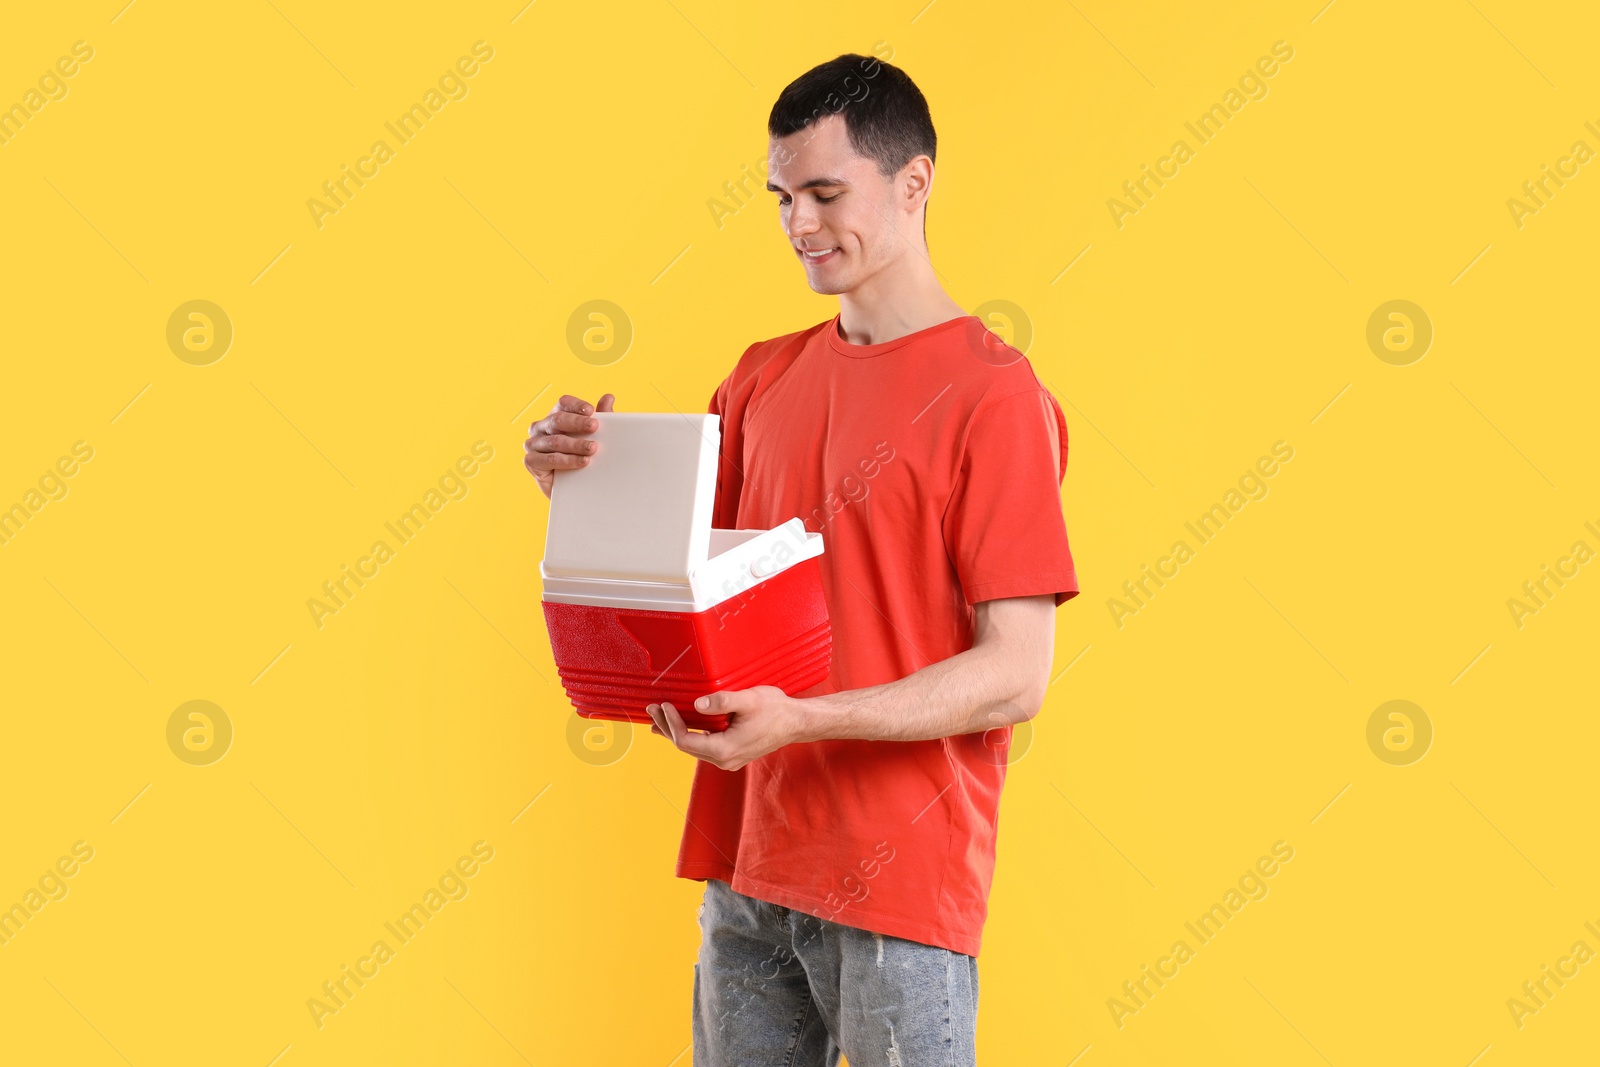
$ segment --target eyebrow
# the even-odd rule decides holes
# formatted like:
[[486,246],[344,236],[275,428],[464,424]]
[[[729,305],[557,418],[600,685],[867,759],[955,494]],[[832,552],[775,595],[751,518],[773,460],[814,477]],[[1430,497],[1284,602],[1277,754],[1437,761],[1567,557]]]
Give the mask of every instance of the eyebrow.
[[[804,182],[798,188],[802,190],[823,187],[848,186],[849,182],[842,178],[836,177],[819,177]],[[766,184],[766,191],[779,192],[785,191],[774,184],[769,180]]]

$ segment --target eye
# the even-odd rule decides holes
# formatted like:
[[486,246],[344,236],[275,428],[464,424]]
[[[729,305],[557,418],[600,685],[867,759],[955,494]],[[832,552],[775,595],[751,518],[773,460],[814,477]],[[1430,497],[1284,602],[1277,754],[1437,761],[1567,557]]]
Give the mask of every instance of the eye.
[[818,196],[817,199],[820,203],[830,203],[840,198],[844,194],[840,193],[830,197],[824,197]]

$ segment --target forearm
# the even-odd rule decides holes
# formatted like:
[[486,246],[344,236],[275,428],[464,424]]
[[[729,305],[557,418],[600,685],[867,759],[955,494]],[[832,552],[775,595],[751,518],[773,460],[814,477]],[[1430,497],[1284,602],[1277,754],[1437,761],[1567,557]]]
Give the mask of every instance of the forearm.
[[855,739],[912,741],[979,732],[1021,721],[1036,712],[1043,698],[1031,673],[999,647],[974,647],[890,683],[802,699],[804,740]]

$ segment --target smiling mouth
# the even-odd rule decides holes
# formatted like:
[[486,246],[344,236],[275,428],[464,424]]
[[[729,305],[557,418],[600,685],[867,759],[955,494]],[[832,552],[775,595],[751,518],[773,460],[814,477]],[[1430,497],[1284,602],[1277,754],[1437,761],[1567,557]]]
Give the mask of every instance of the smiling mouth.
[[812,262],[819,262],[824,261],[830,258],[839,251],[838,247],[829,249],[821,250],[815,252],[802,249],[796,249],[805,260]]

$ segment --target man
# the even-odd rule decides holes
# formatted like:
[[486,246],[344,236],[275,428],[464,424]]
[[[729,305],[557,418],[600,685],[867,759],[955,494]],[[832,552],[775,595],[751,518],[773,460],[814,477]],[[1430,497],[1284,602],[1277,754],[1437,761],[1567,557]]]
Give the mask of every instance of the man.
[[[934,175],[935,133],[923,95],[903,71],[873,58],[845,54],[808,72],[783,90],[770,115],[769,181],[786,235],[813,291],[840,297],[833,320],[749,347],[708,406],[722,421],[715,528],[771,528],[796,515],[826,539],[821,567],[834,640],[828,681],[793,697],[770,685],[700,697],[696,710],[730,717],[725,732],[689,731],[673,704],[649,705],[654,732],[698,758],[676,874],[706,882],[692,1004],[696,1067],[836,1064],[842,1050],[853,1067],[975,1063],[978,953],[994,866],[998,811],[1012,727],[1039,711],[1051,672],[1055,608],[1079,592],[1059,498],[1067,460],[1066,420],[1021,353],[1005,345],[943,292],[925,249],[924,220]],[[525,463],[547,494],[555,472],[595,461],[592,412],[614,410],[609,392],[596,407],[569,395],[530,429]]]

